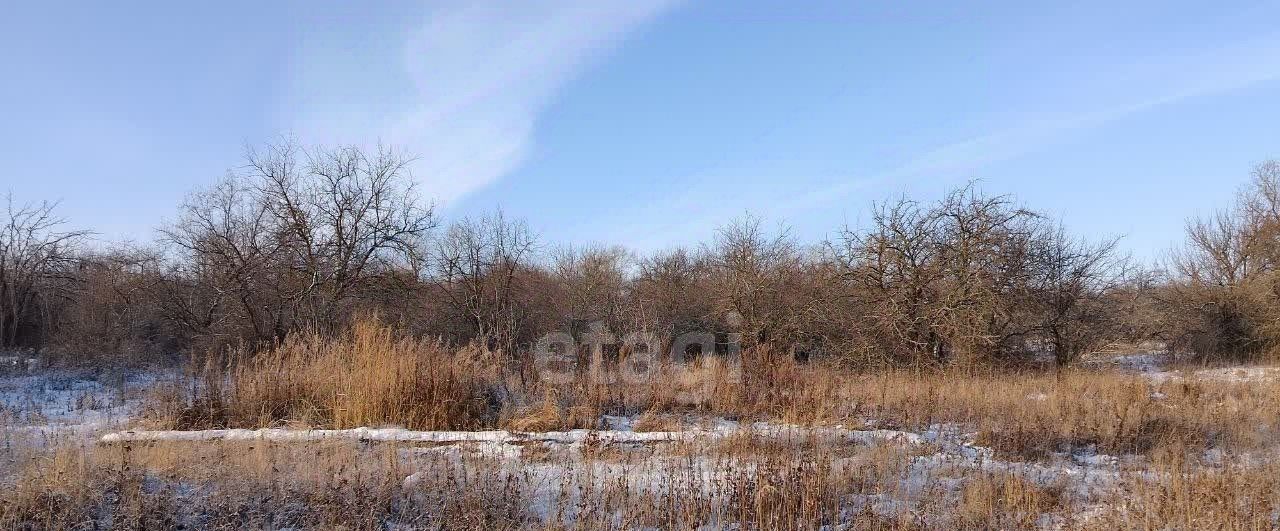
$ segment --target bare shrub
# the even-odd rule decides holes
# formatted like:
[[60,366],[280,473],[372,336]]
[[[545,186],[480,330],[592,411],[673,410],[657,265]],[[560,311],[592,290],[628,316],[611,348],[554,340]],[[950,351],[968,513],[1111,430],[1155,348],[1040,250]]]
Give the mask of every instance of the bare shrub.
[[73,284],[54,324],[55,330],[51,338],[53,362],[65,365],[85,365],[103,367],[125,367],[151,363],[171,363],[186,344],[187,338],[180,327],[174,326],[159,303],[164,273],[161,256],[151,249],[128,246],[121,246],[94,253],[85,253],[79,256]]
[[1280,342],[1280,277],[1277,272],[1280,253],[1280,165],[1271,160],[1255,168],[1251,183],[1240,192],[1233,207],[1206,217],[1189,221],[1186,228],[1187,244],[1171,256],[1170,269],[1174,277],[1170,283],[1166,309],[1172,317],[1170,335],[1179,350],[1202,360],[1218,358],[1240,360],[1274,353]]
[[639,330],[650,330],[662,337],[671,338],[689,332],[713,329],[715,316],[714,302],[710,296],[710,267],[705,257],[686,249],[677,248],[651,254],[640,261],[637,274],[630,285],[630,301],[634,306]]
[[1058,367],[1065,367],[1083,354],[1094,350],[1117,336],[1117,312],[1109,306],[1115,302],[1112,296],[1126,279],[1125,265],[1114,256],[1118,238],[1095,243],[1071,237],[1061,225],[1045,227],[1036,237],[1032,251],[1032,269],[1029,300],[1030,336],[1040,340],[1051,352]]
[[1062,228],[1048,223],[1043,215],[1016,206],[1008,196],[984,196],[971,185],[950,193],[936,204],[926,205],[905,198],[873,208],[872,226],[864,231],[846,229],[833,247],[851,320],[857,329],[847,346],[849,355],[862,364],[956,365],[969,366],[1022,360],[1047,348],[1061,366],[1100,342],[1108,314],[1100,301],[1116,284],[1115,240],[1094,244],[1068,237]]
[[450,336],[461,342],[477,338],[488,348],[513,353],[519,345],[531,345],[537,333],[530,324],[534,309],[528,304],[536,240],[532,232],[523,221],[509,219],[499,211],[476,219],[465,218],[450,225],[435,245],[431,282]]
[[562,330],[574,335],[585,333],[591,323],[601,323],[609,330],[642,330],[641,320],[630,305],[628,290],[631,280],[628,271],[632,258],[627,250],[618,246],[589,245],[577,248],[570,246],[557,249],[553,254],[550,269],[557,289],[554,295],[555,312]]

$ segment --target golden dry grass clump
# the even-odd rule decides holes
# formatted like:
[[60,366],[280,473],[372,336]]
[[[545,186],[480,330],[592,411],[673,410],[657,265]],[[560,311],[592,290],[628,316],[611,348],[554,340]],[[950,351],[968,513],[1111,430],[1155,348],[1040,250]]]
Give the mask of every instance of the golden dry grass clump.
[[203,368],[195,396],[188,407],[179,409],[173,423],[182,428],[211,427],[237,427],[252,428],[289,424],[338,429],[365,426],[397,425],[412,429],[473,429],[491,426],[496,420],[496,403],[499,390],[498,366],[489,352],[473,348],[450,349],[432,341],[401,336],[377,321],[357,321],[344,333],[331,337],[314,334],[294,334],[278,345],[253,354],[240,351],[218,363],[210,362]]

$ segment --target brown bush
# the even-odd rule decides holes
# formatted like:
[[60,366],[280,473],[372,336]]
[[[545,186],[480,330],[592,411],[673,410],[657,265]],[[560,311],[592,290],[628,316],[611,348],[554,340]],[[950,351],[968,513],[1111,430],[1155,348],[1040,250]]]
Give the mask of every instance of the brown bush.
[[1177,350],[1198,360],[1248,360],[1280,354],[1280,261],[1280,163],[1270,161],[1255,168],[1252,181],[1240,192],[1234,205],[1211,216],[1189,221],[1186,228],[1187,242],[1184,248],[1173,254],[1170,265],[1172,276],[1164,308],[1171,317],[1170,336]]

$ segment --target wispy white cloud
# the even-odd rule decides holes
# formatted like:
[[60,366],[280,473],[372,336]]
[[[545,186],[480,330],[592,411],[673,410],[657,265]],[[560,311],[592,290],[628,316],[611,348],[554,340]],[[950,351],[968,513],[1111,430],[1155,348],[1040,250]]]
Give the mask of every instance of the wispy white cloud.
[[[293,84],[289,99],[293,135],[306,144],[370,144],[377,142],[403,150],[417,158],[411,169],[425,194],[446,204],[489,184],[518,168],[530,153],[539,117],[569,83],[614,50],[620,42],[684,0],[534,0],[510,2],[499,0],[429,0],[419,18],[397,29],[394,38],[372,33],[389,29],[381,25],[353,40],[351,33],[319,36],[311,46],[305,43],[293,61]],[[349,53],[333,42],[346,44]]]
[[388,121],[378,134],[384,142],[407,148],[421,157],[413,170],[434,196],[448,202],[486,185],[517,168],[529,153],[538,116],[554,99],[562,87],[634,30],[672,7],[677,0],[554,0],[527,2],[484,1],[433,6],[424,24],[411,35],[404,48],[404,64],[418,97],[411,107]]

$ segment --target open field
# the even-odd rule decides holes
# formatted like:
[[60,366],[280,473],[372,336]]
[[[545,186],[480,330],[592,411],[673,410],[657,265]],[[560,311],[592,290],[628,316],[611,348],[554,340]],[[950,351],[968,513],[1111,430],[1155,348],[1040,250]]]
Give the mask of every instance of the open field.
[[[384,529],[550,528],[931,529],[1270,529],[1280,525],[1280,369],[1263,366],[1166,369],[1160,353],[1109,355],[1064,372],[881,372],[865,374],[787,359],[760,358],[738,385],[714,386],[707,366],[690,367],[657,385],[616,395],[583,385],[521,387],[488,365],[466,365],[478,352],[444,350],[429,344],[397,341],[371,328],[355,332],[356,349],[342,350],[334,340],[311,339],[256,358],[299,380],[328,374],[332,396],[313,382],[262,378],[263,365],[239,365],[217,390],[173,373],[97,375],[41,370],[0,379],[4,402],[0,523],[4,528],[313,528]],[[411,398],[431,395],[432,405],[456,402],[483,389],[503,389],[503,397],[483,407],[454,403],[444,416]],[[338,375],[325,368],[327,356],[342,351],[353,369]],[[433,362],[418,369],[391,363],[399,353]],[[431,376],[442,369],[464,385],[442,389]],[[291,348],[313,353],[311,357],[284,356]]]
[[1280,530],[1280,162],[1272,133],[1280,115],[1280,2],[1123,3],[693,2],[682,0],[405,1],[204,3],[10,2],[0,16],[0,137],[7,148],[0,186],[0,531],[133,529],[394,530]]

